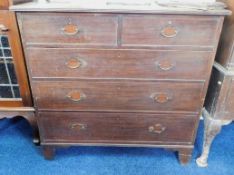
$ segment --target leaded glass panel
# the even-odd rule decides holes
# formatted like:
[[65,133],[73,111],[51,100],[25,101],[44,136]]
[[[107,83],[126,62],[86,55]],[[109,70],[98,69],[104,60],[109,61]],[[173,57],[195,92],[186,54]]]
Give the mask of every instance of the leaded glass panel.
[[13,59],[10,46],[9,43],[8,36],[6,35],[0,35],[0,99],[13,98],[20,98],[19,85],[18,85],[14,67]]

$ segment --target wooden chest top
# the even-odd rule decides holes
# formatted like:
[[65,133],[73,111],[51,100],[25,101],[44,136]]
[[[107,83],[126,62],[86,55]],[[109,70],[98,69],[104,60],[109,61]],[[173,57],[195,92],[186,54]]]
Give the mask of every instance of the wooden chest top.
[[186,8],[183,5],[182,8],[179,6],[173,7],[175,6],[170,6],[159,4],[155,1],[145,1],[145,3],[137,3],[139,2],[134,3],[130,2],[120,3],[110,0],[99,0],[101,1],[93,0],[85,0],[87,1],[79,0],[74,1],[70,1],[69,3],[63,3],[59,2],[59,3],[54,2],[46,3],[36,3],[38,2],[25,3],[21,5],[12,6],[11,9],[15,11],[20,11],[47,12],[92,12],[96,13],[100,12],[105,13],[134,13],[141,14],[139,13],[148,14],[171,14],[175,15],[179,14],[188,15],[230,15],[232,11],[225,10],[223,7],[226,5],[217,6],[215,3],[214,6],[200,6],[196,7],[187,5]]

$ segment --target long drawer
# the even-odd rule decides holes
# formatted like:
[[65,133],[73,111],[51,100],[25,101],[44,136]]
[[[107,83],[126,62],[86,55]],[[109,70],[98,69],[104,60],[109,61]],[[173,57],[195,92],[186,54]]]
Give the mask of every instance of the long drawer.
[[42,143],[75,143],[104,143],[127,144],[129,143],[134,144],[191,144],[196,130],[197,117],[193,116],[184,116],[180,115],[178,116],[170,115],[170,117],[166,115],[131,113],[106,113],[64,112],[61,113],[57,112],[40,112],[38,118],[41,139]]
[[118,50],[86,49],[27,49],[26,52],[30,70],[32,77],[41,78],[95,78],[97,79],[102,78],[118,78],[163,79],[194,79],[203,80],[207,78],[210,68],[208,66],[212,60],[212,52],[203,52],[181,51],[158,51],[136,50]]
[[215,46],[218,40],[219,36],[219,29],[220,19],[216,17],[204,16],[194,16],[162,15],[156,15],[158,16],[150,15],[149,16],[143,15],[131,15],[127,16],[124,16],[122,20],[122,46],[161,46],[165,45],[174,46]]
[[87,46],[91,45],[96,46],[113,46],[117,45],[117,29],[118,21],[115,15],[96,14],[78,13],[22,13],[18,18],[22,27],[21,32],[23,39],[27,44],[31,44],[35,43],[40,44],[50,44],[52,47],[54,44],[67,45],[71,46],[74,45],[78,45]]
[[187,82],[175,82],[153,81],[116,81],[94,80],[90,81],[80,80],[78,81],[35,81],[32,83],[33,87],[33,91],[37,106],[41,110],[45,109],[50,110],[66,110],[89,111],[149,111],[153,112],[160,111],[177,111],[200,112],[204,83],[200,82],[189,83]]

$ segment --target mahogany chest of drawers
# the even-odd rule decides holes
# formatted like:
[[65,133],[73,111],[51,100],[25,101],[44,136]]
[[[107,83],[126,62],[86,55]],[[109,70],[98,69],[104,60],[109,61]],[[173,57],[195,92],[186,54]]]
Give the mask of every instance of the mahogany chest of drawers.
[[172,149],[179,152],[179,157],[182,164],[186,164],[191,156],[199,118],[207,90],[210,75],[222,27],[224,16],[230,12],[224,10],[203,12],[199,11],[189,12],[166,10],[162,12],[155,11],[95,10],[77,10],[31,7],[23,6],[15,7],[24,48],[33,97],[37,113],[37,119],[40,131],[41,143],[44,147],[44,154],[46,158],[52,158],[54,146],[79,145],[151,146]]

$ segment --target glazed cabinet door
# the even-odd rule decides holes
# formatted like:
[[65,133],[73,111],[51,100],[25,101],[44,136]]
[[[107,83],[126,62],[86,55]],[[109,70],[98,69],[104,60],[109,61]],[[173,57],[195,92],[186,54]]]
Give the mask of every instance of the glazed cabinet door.
[[23,56],[20,39],[19,38],[18,28],[16,23],[15,14],[12,12],[6,11],[2,10],[4,11],[0,11],[0,107],[12,107],[27,106],[31,106],[31,100],[30,89],[29,91],[27,76]]

